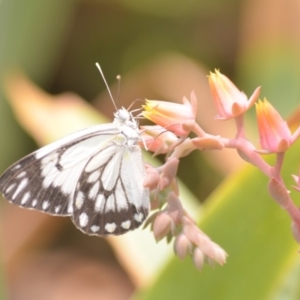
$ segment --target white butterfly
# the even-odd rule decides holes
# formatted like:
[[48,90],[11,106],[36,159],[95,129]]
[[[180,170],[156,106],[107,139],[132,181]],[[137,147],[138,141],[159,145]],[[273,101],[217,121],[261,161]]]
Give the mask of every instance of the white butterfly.
[[116,111],[113,123],[97,125],[70,135],[38,150],[20,160],[5,171],[0,178],[0,190],[6,199],[12,203],[30,209],[35,209],[52,215],[65,216],[70,216],[75,225],[86,234],[102,236],[111,234],[119,235],[139,227],[148,215],[150,203],[149,196],[149,190],[143,186],[145,171],[139,142],[141,139],[138,124],[130,112],[123,108]]

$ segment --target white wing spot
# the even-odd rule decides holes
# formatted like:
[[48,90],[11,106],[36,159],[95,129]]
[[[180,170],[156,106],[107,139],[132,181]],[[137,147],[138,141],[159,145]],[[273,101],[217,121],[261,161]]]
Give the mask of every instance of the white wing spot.
[[23,205],[29,200],[30,196],[30,192],[29,191],[25,193],[22,198],[21,203]]
[[50,202],[49,204],[49,201],[44,201],[42,205],[43,210],[46,210],[49,206]]
[[114,232],[116,228],[117,227],[115,223],[107,223],[105,226],[105,230],[110,233]]
[[134,219],[138,222],[142,222],[143,217],[144,217],[142,213],[138,213],[140,214],[136,214],[134,215]]
[[82,192],[78,192],[75,202],[75,205],[77,209],[81,209],[82,206],[84,202],[84,194]]
[[129,229],[131,225],[131,221],[130,220],[126,220],[128,221],[125,221],[121,223],[121,227],[125,229]]
[[115,198],[113,194],[112,194],[107,198],[105,206],[105,212],[114,211],[115,211]]
[[93,233],[94,231],[94,233],[98,231],[100,228],[100,227],[96,225],[92,225],[94,226],[90,226],[92,227],[90,228]]
[[15,170],[20,168],[21,166],[21,164],[19,164],[17,165],[10,170]]
[[21,191],[27,184],[28,183],[28,179],[26,178],[24,178],[20,183],[12,197],[12,200],[14,200]]
[[85,227],[87,225],[88,221],[88,217],[86,213],[81,213],[81,215],[79,217],[79,223],[81,227]]
[[59,206],[56,206],[54,210],[56,214],[57,213],[60,211],[61,207],[61,205],[57,205]]
[[33,200],[31,204],[33,208],[34,207],[36,206],[38,201],[36,200],[37,199]]
[[100,211],[102,206],[104,205],[105,199],[104,195],[102,194],[98,195],[98,196],[95,203],[95,211],[99,212]]
[[73,212],[72,202],[69,202],[68,208],[67,212],[70,214],[74,213]]
[[11,184],[6,190],[6,193],[8,193],[15,187],[16,183]]
[[88,197],[91,199],[97,198],[95,197],[97,196],[99,189],[100,185],[99,181],[97,181],[90,190],[89,193]]
[[24,171],[20,173],[16,178],[20,178],[26,175],[26,171]]
[[[58,157],[58,153],[55,152],[55,153],[47,155],[41,160],[41,162],[43,165],[44,166],[50,163],[50,162],[54,165],[56,164]],[[37,154],[39,153],[36,153],[36,157],[37,159],[39,155]]]
[[99,169],[98,171],[94,171],[94,172],[90,174],[87,180],[87,182],[92,183],[99,179],[101,173],[100,173]]

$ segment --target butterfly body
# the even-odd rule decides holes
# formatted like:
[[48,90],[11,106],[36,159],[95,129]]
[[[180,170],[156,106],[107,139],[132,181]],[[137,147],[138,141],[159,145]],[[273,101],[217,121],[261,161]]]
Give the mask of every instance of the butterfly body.
[[35,209],[53,215],[70,216],[75,225],[86,234],[103,236],[111,234],[118,235],[139,227],[148,215],[149,207],[149,190],[143,186],[145,173],[141,150],[139,144],[141,139],[137,122],[127,110],[123,108],[116,111],[113,123],[98,125],[79,131],[40,149],[22,159],[6,170],[0,178],[0,190],[6,199],[12,203],[30,209]]

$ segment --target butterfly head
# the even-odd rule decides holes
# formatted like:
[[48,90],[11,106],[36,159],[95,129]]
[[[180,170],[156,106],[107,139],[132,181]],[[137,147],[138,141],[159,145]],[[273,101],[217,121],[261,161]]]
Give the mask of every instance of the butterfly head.
[[138,124],[137,122],[130,112],[126,109],[122,107],[122,108],[117,111],[114,115],[115,119],[114,118],[114,123],[118,125],[125,125],[134,129],[136,129],[138,128]]

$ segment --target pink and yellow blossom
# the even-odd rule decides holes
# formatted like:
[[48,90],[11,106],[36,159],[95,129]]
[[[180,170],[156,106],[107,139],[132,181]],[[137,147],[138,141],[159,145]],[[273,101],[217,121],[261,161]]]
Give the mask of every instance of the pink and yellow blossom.
[[197,103],[197,100],[193,92],[191,95],[191,101],[184,97],[183,100],[183,104],[174,103],[156,100],[146,100],[146,105],[143,106],[144,110],[142,113],[143,116],[148,119],[167,130],[173,132],[177,136],[187,136],[192,129],[195,123],[195,119]]
[[209,76],[208,75],[210,88],[215,106],[217,110],[218,114],[215,118],[222,119],[227,119],[234,118],[246,112],[250,108],[251,108],[258,98],[260,91],[260,87],[257,88],[252,95],[248,100],[247,96],[236,87],[226,76],[222,74],[216,69],[214,74],[212,71]]
[[263,101],[259,100],[259,101],[256,105],[256,110],[257,120],[261,146],[266,152],[271,153],[278,153],[286,151],[289,148],[293,141],[292,135],[290,130],[286,122],[282,118],[275,108],[265,99]]

